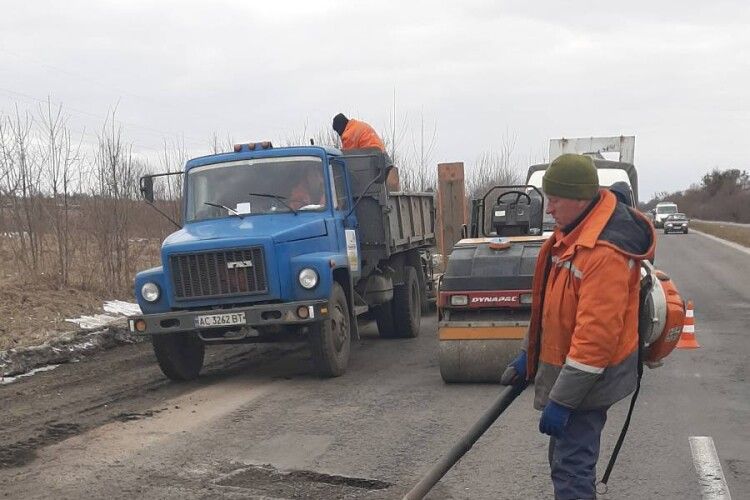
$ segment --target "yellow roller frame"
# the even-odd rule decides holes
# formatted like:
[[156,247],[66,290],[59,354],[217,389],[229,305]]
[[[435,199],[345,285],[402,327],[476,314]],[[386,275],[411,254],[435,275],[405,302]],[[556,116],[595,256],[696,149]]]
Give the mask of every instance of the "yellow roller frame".
[[470,326],[452,327],[443,326],[439,328],[439,340],[483,340],[506,339],[518,340],[523,339],[528,329],[528,326],[502,326],[474,327]]

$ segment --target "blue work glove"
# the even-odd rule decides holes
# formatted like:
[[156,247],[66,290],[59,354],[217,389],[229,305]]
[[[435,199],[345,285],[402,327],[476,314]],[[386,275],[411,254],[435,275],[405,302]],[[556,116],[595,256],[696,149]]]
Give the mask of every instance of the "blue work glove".
[[506,368],[501,377],[500,383],[503,385],[512,385],[516,387],[525,387],[527,383],[526,379],[527,355],[526,351],[522,351]]
[[549,400],[547,405],[543,409],[539,425],[540,432],[559,439],[563,434],[566,425],[570,416],[571,410],[551,400]]

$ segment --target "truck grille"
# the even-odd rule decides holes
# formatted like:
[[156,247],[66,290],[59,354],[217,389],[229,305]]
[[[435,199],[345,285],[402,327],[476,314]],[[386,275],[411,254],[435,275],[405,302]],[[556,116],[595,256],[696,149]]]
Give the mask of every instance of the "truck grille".
[[169,259],[173,283],[174,294],[177,299],[198,299],[267,293],[267,283],[263,250],[260,246],[252,248],[170,255]]

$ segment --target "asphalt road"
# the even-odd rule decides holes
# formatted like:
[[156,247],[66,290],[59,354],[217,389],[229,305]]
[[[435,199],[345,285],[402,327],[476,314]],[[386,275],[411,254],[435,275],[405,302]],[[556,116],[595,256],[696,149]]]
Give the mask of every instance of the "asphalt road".
[[[169,383],[161,377],[148,344],[123,347],[0,387],[0,495],[10,498],[373,498],[400,498],[419,477],[473,422],[495,398],[501,388],[491,385],[444,385],[438,373],[435,316],[425,317],[421,336],[414,340],[379,340],[371,324],[353,351],[349,372],[341,378],[323,381],[312,376],[307,352],[294,346],[237,346],[211,349],[202,379],[188,384]],[[633,422],[606,495],[600,498],[702,498],[689,443],[690,436],[712,436],[733,498],[750,498],[750,392],[748,384],[746,325],[750,324],[750,256],[696,234],[660,236],[656,265],[672,275],[684,296],[695,301],[696,333],[701,349],[675,352],[664,367],[647,372]],[[551,498],[545,437],[537,432],[538,414],[532,408],[531,391],[526,391],[434,490],[430,498],[481,499]],[[626,401],[612,408],[603,440],[602,472],[624,418]]]

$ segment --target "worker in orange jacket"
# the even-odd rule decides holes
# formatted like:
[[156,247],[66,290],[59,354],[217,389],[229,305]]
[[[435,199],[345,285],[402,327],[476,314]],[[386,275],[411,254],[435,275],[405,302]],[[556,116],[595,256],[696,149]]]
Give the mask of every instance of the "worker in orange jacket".
[[[374,129],[370,125],[365,122],[347,118],[344,114],[340,113],[333,118],[333,128],[341,138],[343,151],[358,149],[376,148],[385,152],[385,147],[383,142]],[[400,191],[400,183],[398,175],[398,169],[394,166],[388,175],[387,184],[390,191]]]
[[653,226],[643,215],[622,203],[609,190],[600,189],[595,165],[589,156],[567,154],[553,160],[543,178],[543,189],[547,202],[546,210],[556,221],[555,233],[543,244],[538,257],[533,281],[531,321],[524,350],[503,373],[502,384],[524,385],[533,379],[535,386],[534,408],[542,411],[539,426],[540,432],[550,435],[549,460],[556,499],[596,498],[595,480],[600,438],[608,408],[634,391],[637,383],[640,261],[653,258],[655,241]]
[[333,118],[333,128],[341,138],[343,151],[354,149],[375,148],[385,151],[385,147],[383,142],[373,128],[365,122],[353,119],[348,119],[344,114],[340,113]]
[[306,166],[298,183],[293,187],[288,199],[288,204],[293,210],[297,210],[303,207],[324,207],[326,203],[324,182],[322,170],[316,166]]

